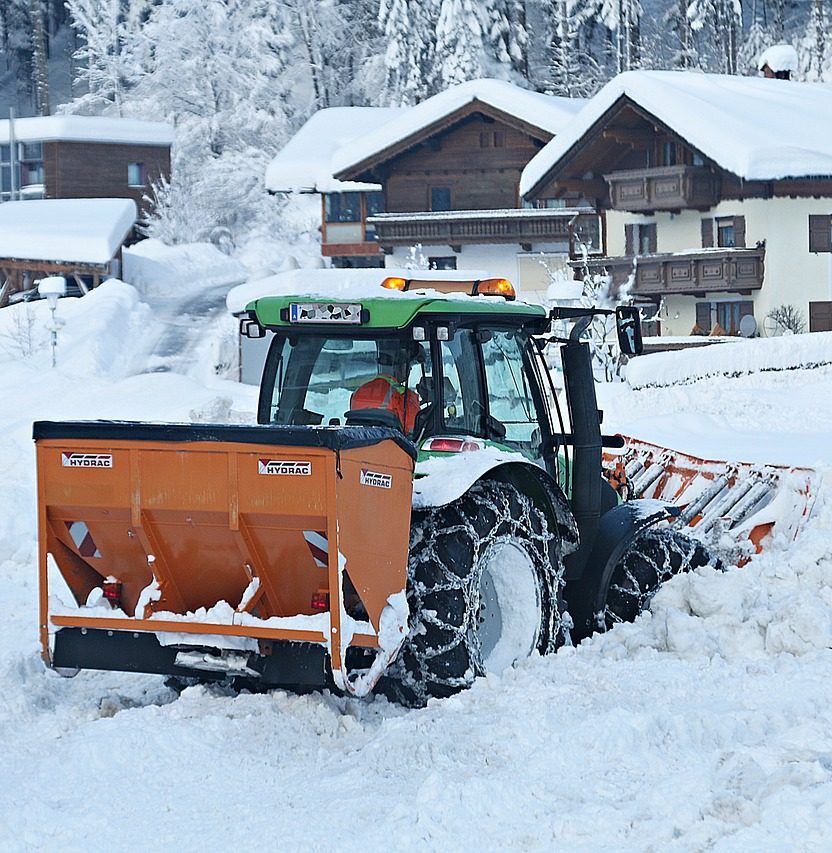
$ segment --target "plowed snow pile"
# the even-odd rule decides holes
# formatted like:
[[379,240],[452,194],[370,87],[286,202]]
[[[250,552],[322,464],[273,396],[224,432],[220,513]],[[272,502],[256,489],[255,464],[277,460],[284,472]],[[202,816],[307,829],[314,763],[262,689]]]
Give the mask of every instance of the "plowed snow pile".
[[[525,662],[501,676],[481,680],[468,693],[409,712],[381,700],[365,703],[324,695],[230,695],[217,688],[189,688],[179,697],[155,677],[87,672],[69,681],[43,669],[38,656],[33,455],[29,428],[33,418],[104,417],[183,420],[228,407],[237,413],[254,411],[252,390],[213,378],[167,374],[136,375],[155,326],[125,285],[104,285],[97,301],[80,300],[73,320],[67,307],[60,368],[51,372],[43,339],[29,356],[0,356],[0,467],[0,591],[0,741],[4,768],[0,794],[0,850],[439,849],[700,850],[829,849],[832,821],[832,506],[821,506],[798,543],[784,544],[740,570],[676,578],[654,598],[652,614],[574,649]],[[606,425],[701,453],[706,440],[743,458],[747,435],[759,436],[752,453],[813,453],[812,461],[831,467],[832,375],[820,368],[792,374],[762,374],[638,392],[622,387],[605,390]],[[110,360],[84,357],[85,329],[96,321],[98,353],[117,342]],[[756,401],[746,427],[737,402]],[[0,310],[0,337],[12,321]]]

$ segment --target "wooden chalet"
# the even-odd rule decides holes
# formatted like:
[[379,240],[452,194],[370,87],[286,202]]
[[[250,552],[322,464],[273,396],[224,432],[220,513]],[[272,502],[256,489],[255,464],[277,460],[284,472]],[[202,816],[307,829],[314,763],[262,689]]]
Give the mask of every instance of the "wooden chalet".
[[[468,254],[460,266],[487,266],[493,265],[474,247],[502,247],[503,254],[546,249],[565,253],[581,228],[590,232],[599,220],[588,211],[580,210],[580,195],[569,194],[564,198],[541,199],[524,210],[518,188],[522,169],[574,115],[584,101],[547,97],[496,80],[480,80],[454,87],[414,107],[380,129],[341,148],[335,157],[336,179],[374,182],[382,187],[384,212],[369,218],[383,252],[400,263],[411,248],[419,244],[434,268],[456,268],[458,256]],[[601,240],[596,228],[596,244]]]
[[64,276],[69,285],[76,284],[81,294],[97,286],[104,278],[120,275],[123,247],[135,224],[137,215],[136,203],[129,199],[53,199],[43,200],[15,201],[0,205],[0,309],[13,301],[16,294],[33,293],[40,278],[57,275]]
[[173,128],[166,124],[128,119],[68,115],[24,118],[0,121],[0,202],[27,199],[60,198],[131,198],[141,210],[152,183],[170,175],[170,150],[173,139]]
[[[832,91],[822,85],[677,72],[628,72],[605,86],[578,119],[531,162],[523,173],[522,190],[527,200],[581,196],[604,218],[607,254],[590,262],[593,271],[605,271],[635,297],[662,304],[662,325],[670,334],[687,334],[693,327],[705,333],[717,325],[737,334],[743,315],[753,314],[761,331],[767,314],[779,305],[793,304],[806,314],[813,328],[823,328],[828,311],[819,303],[828,302],[832,245],[832,141],[828,124],[832,109]],[[583,264],[575,263],[577,277],[584,274]]]

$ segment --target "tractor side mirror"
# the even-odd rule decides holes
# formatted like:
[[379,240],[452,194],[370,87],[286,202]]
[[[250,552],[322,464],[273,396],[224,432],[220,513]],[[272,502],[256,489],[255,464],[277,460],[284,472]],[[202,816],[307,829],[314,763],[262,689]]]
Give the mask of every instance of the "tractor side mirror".
[[619,346],[622,353],[629,356],[641,355],[643,348],[640,314],[639,309],[634,306],[617,306],[616,311],[616,327]]
[[265,337],[266,331],[259,323],[257,320],[250,317],[243,317],[240,321],[240,335],[252,339],[257,339]]

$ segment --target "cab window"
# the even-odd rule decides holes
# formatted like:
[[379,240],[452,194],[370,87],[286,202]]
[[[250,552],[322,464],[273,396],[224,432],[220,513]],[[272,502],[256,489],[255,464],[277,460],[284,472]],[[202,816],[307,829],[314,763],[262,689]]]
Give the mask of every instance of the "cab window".
[[442,371],[442,385],[440,392],[442,404],[442,426],[449,431],[475,436],[483,436],[483,417],[485,410],[482,400],[478,368],[479,362],[476,339],[472,329],[457,329],[451,339],[439,342]]
[[526,342],[524,336],[516,330],[492,330],[481,334],[482,356],[488,391],[488,410],[494,430],[500,434],[505,429],[505,435],[497,441],[515,448],[536,460],[542,456],[541,436],[536,409],[530,388],[524,362],[523,351]]
[[290,425],[342,425],[354,394],[361,386],[381,376],[397,380],[418,394],[427,394],[431,382],[428,344],[402,340],[398,337],[366,339],[343,336],[304,335],[294,336],[276,337],[269,356],[271,373],[266,380],[272,383],[268,419],[272,423]]

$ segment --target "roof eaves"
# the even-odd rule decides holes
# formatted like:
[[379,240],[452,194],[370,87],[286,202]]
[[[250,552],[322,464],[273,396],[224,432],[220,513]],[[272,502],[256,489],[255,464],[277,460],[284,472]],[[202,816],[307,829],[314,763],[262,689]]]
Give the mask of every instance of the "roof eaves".
[[552,132],[509,113],[473,95],[465,103],[456,106],[428,124],[388,145],[362,160],[335,173],[333,177],[338,181],[357,180],[368,170],[376,167],[406,152],[437,133],[446,129],[468,115],[478,112],[484,112],[527,133],[535,133],[543,142],[553,137]]

